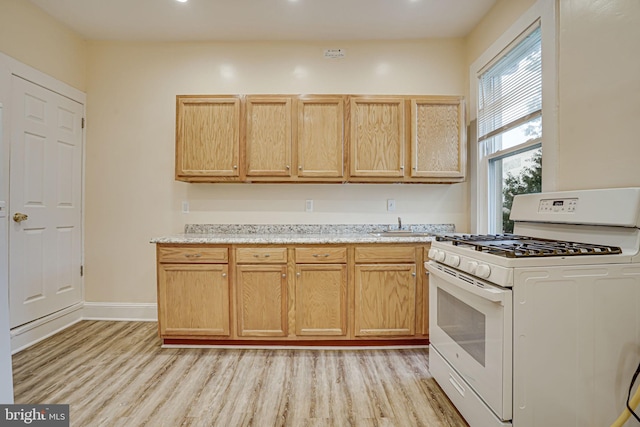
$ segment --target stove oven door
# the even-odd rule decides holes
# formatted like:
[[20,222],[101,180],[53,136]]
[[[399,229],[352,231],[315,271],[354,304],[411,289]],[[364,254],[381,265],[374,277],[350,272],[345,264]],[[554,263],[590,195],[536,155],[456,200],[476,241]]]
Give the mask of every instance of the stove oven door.
[[508,420],[512,419],[512,290],[491,285],[492,284],[433,261],[429,261],[426,265],[430,273],[429,286],[429,335],[430,343],[481,398],[499,419]]

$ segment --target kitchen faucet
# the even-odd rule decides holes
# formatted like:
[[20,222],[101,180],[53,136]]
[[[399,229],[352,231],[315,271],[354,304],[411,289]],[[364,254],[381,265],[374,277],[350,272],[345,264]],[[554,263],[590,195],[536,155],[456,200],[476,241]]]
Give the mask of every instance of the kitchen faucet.
[[398,217],[398,230],[401,230],[402,228],[402,224],[401,217]]

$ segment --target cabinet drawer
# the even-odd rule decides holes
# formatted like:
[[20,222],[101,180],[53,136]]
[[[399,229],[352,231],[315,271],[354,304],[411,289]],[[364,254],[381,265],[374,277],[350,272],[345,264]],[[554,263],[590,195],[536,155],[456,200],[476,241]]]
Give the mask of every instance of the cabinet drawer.
[[393,262],[416,262],[416,249],[413,247],[404,247],[382,246],[380,247],[355,247],[355,262],[360,263]]
[[158,258],[160,263],[228,263],[228,248],[194,247],[161,247],[158,248]]
[[334,247],[323,247],[306,248],[295,248],[295,253],[296,263],[300,264],[307,263],[346,263],[347,257],[347,250],[343,247],[338,248]]
[[236,248],[236,262],[242,264],[269,263],[287,263],[287,250],[285,247],[279,248]]

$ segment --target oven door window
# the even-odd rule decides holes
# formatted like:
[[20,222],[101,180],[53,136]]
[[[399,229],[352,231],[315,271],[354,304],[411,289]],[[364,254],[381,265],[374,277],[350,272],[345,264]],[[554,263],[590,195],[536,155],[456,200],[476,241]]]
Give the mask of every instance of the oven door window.
[[437,294],[437,325],[442,330],[474,359],[485,368],[485,363],[486,351],[485,347],[486,339],[486,316],[481,312],[457,298],[441,288],[437,288]]

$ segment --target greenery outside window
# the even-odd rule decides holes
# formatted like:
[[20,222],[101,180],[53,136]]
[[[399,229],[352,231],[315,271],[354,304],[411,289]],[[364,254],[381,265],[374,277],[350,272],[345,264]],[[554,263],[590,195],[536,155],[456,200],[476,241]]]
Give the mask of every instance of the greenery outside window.
[[540,25],[538,21],[513,42],[504,53],[481,70],[478,76],[478,125],[479,161],[486,164],[488,184],[488,232],[493,233],[508,233],[513,231],[513,224],[508,220],[514,194],[541,192],[542,132],[542,62]]

